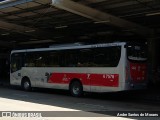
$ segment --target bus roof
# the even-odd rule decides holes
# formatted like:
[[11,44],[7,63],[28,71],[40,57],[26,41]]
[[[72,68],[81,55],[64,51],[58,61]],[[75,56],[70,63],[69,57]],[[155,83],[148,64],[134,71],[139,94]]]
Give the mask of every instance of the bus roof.
[[24,52],[31,52],[44,51],[59,50],[74,49],[78,49],[93,48],[105,47],[118,46],[122,46],[126,44],[126,42],[115,42],[113,43],[105,43],[91,44],[84,44],[86,45],[82,44],[70,44],[64,45],[66,44],[58,45],[53,45],[47,48],[41,48],[27,49],[17,50],[13,50],[12,49],[11,54],[13,53]]

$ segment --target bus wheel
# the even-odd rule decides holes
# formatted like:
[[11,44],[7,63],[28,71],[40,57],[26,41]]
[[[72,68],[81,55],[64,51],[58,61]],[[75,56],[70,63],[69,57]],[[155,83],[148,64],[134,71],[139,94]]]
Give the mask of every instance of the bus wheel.
[[83,92],[83,88],[81,83],[78,81],[73,81],[70,86],[70,91],[71,95],[75,97],[79,97],[82,96]]
[[28,79],[24,79],[22,82],[22,86],[23,90],[28,91],[32,90],[31,89],[31,84],[29,80]]

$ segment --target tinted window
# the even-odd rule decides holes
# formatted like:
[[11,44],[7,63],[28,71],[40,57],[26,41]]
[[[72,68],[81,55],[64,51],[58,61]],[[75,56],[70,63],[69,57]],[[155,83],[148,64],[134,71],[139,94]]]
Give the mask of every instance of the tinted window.
[[55,51],[37,52],[31,52],[26,54],[25,65],[27,67],[114,67],[118,65],[120,59],[121,53],[121,48],[119,45],[118,47],[114,47],[98,48],[77,49],[73,50],[67,50]]
[[136,61],[143,61],[147,60],[147,51],[146,46],[142,45],[144,46],[140,45],[128,45],[127,48],[127,55],[129,60]]
[[120,59],[121,53],[121,47],[109,47],[105,48],[101,48],[95,49],[94,55],[95,53],[94,58],[95,64],[97,64],[99,66],[114,67],[116,67],[118,64]]
[[87,49],[83,49],[79,51],[79,66],[92,67],[116,67],[118,64],[120,59],[121,53],[121,47],[108,47],[104,48],[99,48]]
[[11,55],[11,72],[13,72],[17,71],[21,69],[22,66],[23,68],[23,61],[22,63],[23,59],[23,54],[21,53],[15,53]]

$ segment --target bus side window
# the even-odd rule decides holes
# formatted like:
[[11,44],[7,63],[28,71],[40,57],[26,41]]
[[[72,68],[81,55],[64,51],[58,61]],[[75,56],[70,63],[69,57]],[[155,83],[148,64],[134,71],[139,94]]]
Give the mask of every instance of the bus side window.
[[13,72],[17,71],[21,69],[23,65],[22,62],[22,54],[20,54],[14,53],[16,54],[12,54],[11,59],[11,72]]
[[77,66],[86,67],[94,67],[95,66],[93,58],[94,56],[93,50],[91,49],[81,49],[79,52],[79,54]]
[[110,47],[102,48],[98,48],[94,49],[94,62],[97,67],[116,67],[118,64],[120,59],[121,53],[121,48],[116,46],[117,47]]
[[35,62],[34,64],[35,55],[34,57],[33,53],[26,53],[25,60],[25,67],[35,67]]
[[46,63],[48,67],[59,67],[60,65],[59,61],[60,63],[59,59],[60,53],[56,51],[52,51],[45,54],[47,54],[45,61],[45,63]]
[[12,63],[11,66],[11,71],[14,72],[18,69],[17,68],[16,65],[17,67],[16,63]]
[[77,50],[70,50],[66,52],[65,53],[65,66],[68,67],[76,67],[77,65],[77,60],[78,62],[77,57]]

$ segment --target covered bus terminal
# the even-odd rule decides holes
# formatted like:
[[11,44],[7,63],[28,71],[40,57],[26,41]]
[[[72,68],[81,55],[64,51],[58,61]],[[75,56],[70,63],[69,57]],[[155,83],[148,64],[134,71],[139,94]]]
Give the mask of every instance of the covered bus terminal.
[[143,42],[147,43],[148,49],[148,73],[149,87],[154,88],[160,88],[160,53],[159,55],[160,47],[159,49],[160,43],[160,1],[158,0],[0,0],[0,77],[1,83],[9,82],[9,65],[10,67],[9,59],[11,50],[15,49],[36,48],[47,47],[51,45],[57,44],[74,43],[78,42],[101,43],[105,43],[118,41],[122,41]]

